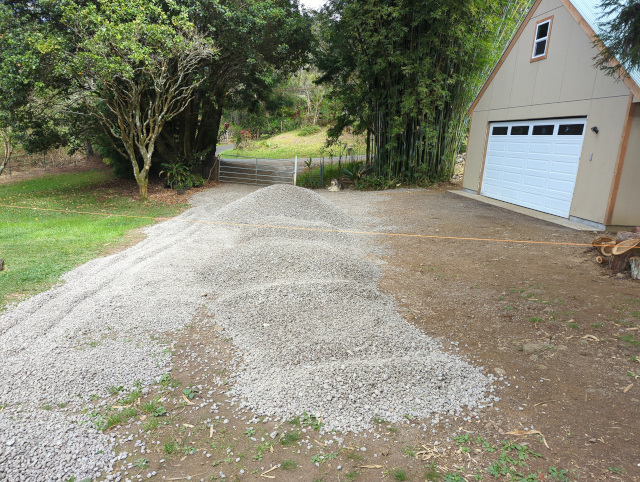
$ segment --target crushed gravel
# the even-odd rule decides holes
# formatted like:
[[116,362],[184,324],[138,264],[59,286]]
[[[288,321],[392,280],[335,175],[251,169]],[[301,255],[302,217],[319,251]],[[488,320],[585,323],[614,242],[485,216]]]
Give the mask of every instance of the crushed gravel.
[[[233,380],[235,395],[259,414],[283,417],[312,413],[323,419],[325,429],[362,430],[375,415],[393,423],[409,416],[437,420],[439,415],[491,403],[491,377],[444,350],[398,315],[393,301],[377,290],[381,262],[374,257],[382,250],[373,237],[334,231],[383,229],[371,215],[376,202],[385,198],[373,193],[319,193],[291,186],[273,186],[255,191],[255,187],[229,185],[196,194],[193,208],[174,219],[148,228],[146,240],[121,253],[92,261],[65,275],[63,284],[12,307],[0,316],[0,404],[8,404],[0,413],[0,480],[65,480],[74,475],[77,480],[110,470],[118,460],[109,437],[95,432],[83,411],[93,394],[104,398],[110,385],[132,388],[137,381],[151,385],[172,368],[164,334],[185,327],[206,302],[213,324],[220,325],[245,357]],[[214,222],[279,225],[295,229],[281,229],[221,225]]]

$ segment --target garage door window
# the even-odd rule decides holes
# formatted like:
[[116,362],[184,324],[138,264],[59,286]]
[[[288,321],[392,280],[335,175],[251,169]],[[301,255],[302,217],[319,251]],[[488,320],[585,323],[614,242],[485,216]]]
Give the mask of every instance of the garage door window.
[[559,127],[558,135],[582,135],[584,128],[584,124],[560,124]]
[[528,135],[529,131],[529,126],[527,125],[523,125],[525,126],[513,126],[511,129],[511,135],[524,135],[524,136]]
[[533,135],[553,135],[554,129],[554,125],[537,125],[533,127]]
[[508,129],[508,127],[504,126],[494,126],[492,130],[492,135],[507,135]]

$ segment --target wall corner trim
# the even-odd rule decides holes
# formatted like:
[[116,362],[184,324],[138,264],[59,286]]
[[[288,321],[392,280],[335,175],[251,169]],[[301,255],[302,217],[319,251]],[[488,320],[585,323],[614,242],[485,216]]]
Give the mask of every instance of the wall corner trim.
[[630,92],[623,125],[622,134],[619,145],[613,173],[612,181],[605,213],[604,224],[609,225],[611,224],[615,207],[622,172],[626,155],[627,148],[634,116],[636,104],[633,103],[634,93]]

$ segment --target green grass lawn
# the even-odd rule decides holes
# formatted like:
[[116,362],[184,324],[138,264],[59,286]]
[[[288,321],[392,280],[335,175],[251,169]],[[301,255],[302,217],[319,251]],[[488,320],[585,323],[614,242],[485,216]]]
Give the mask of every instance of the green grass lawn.
[[[0,272],[0,311],[8,303],[45,290],[57,282],[62,274],[110,249],[121,244],[127,231],[154,223],[152,219],[125,218],[19,209],[0,207],[0,256],[5,262],[5,270]],[[104,184],[112,178],[112,174],[102,171],[90,171],[81,173],[53,175],[6,185],[0,185],[0,204],[42,208],[61,209],[157,217],[171,217],[184,210],[187,205],[162,206],[151,202],[145,204],[118,194],[117,190],[110,188]]]
[[314,157],[324,157],[346,155],[345,144],[358,150],[364,152],[364,144],[363,139],[349,135],[343,135],[340,140],[342,146],[325,147],[326,141],[326,128],[322,128],[318,133],[306,136],[299,136],[300,130],[287,132],[255,143],[253,148],[240,150],[236,149],[226,151],[220,154],[223,157],[231,155],[274,159],[292,159],[297,155],[299,159]]

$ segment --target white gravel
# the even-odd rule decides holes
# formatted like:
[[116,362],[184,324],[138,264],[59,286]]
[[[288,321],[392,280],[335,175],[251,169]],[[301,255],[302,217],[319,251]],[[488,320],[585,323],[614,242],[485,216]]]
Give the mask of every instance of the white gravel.
[[[80,410],[94,393],[103,398],[109,385],[132,387],[137,380],[149,385],[171,369],[170,359],[162,352],[171,342],[162,335],[186,326],[206,301],[214,324],[222,326],[245,356],[245,366],[236,373],[234,391],[259,413],[288,418],[306,411],[322,418],[326,428],[361,430],[376,415],[393,423],[406,415],[423,418],[446,412],[453,413],[481,402],[492,382],[478,369],[439,349],[435,342],[404,321],[396,312],[393,302],[377,290],[380,263],[374,256],[381,251],[374,237],[333,232],[337,230],[381,230],[370,216],[376,202],[385,198],[374,193],[317,193],[290,186],[274,186],[256,191],[248,186],[225,186],[197,194],[192,201],[195,207],[175,219],[147,228],[148,238],[124,252],[89,262],[64,276],[64,284],[12,307],[0,316],[0,403],[9,404],[0,413],[0,480],[46,481],[90,477],[110,468],[116,461],[109,438],[92,430]],[[228,226],[183,220],[279,225],[303,230]],[[69,405],[62,410],[55,405],[63,402]]]

